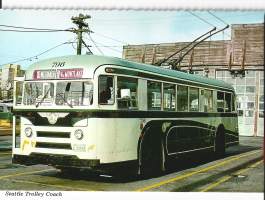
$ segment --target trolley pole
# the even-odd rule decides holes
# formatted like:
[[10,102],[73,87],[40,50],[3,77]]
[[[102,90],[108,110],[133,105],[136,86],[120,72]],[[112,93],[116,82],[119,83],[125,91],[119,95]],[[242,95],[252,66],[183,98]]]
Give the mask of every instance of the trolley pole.
[[73,23],[77,25],[77,29],[73,29],[75,30],[71,31],[77,34],[77,40],[78,38],[77,45],[77,55],[81,55],[82,51],[82,42],[83,44],[82,33],[85,32],[91,32],[89,28],[87,23],[83,20],[89,19],[92,17],[89,15],[78,14],[80,15],[77,17],[72,17],[71,19]]

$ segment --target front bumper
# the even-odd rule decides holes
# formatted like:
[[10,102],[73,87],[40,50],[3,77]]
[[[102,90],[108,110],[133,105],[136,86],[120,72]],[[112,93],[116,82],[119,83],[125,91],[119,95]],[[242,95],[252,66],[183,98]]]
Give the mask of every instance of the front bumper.
[[35,153],[33,153],[28,156],[14,154],[12,159],[12,163],[14,164],[31,165],[40,164],[56,166],[74,167],[79,168],[91,168],[96,167],[100,165],[100,161],[96,159],[80,159],[75,156],[69,155],[54,155]]

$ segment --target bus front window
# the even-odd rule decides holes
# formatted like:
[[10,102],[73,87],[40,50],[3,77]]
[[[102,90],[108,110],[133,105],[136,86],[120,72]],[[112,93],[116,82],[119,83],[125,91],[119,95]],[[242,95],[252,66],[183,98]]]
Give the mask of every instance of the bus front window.
[[93,88],[92,83],[88,82],[80,82],[75,81],[73,82],[59,82],[57,83],[56,92],[56,97],[55,101],[56,105],[67,105],[71,107],[76,106],[82,106],[91,105],[93,101]]
[[54,84],[52,83],[33,82],[26,82],[25,85],[24,95],[24,99],[23,101],[24,105],[34,105],[38,106],[42,104],[44,104],[48,105],[52,104],[54,96]]

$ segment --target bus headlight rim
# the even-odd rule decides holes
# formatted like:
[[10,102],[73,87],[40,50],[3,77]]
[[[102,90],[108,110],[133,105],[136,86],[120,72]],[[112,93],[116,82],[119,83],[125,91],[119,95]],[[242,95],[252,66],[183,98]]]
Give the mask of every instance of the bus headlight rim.
[[83,137],[83,131],[81,129],[77,129],[74,133],[75,138],[79,140],[81,140]]
[[25,131],[25,135],[28,137],[31,137],[33,133],[32,129],[30,127],[26,127],[28,128],[25,128],[24,133]]

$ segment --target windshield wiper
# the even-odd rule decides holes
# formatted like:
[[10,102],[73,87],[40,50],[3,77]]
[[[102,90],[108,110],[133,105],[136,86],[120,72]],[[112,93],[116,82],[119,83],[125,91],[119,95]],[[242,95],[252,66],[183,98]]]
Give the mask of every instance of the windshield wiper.
[[56,96],[57,96],[61,97],[66,104],[72,108],[73,108],[73,105],[66,100],[59,92]]
[[44,100],[50,91],[50,87],[46,92],[45,94],[40,101],[36,104],[36,108],[39,107],[39,106]]

